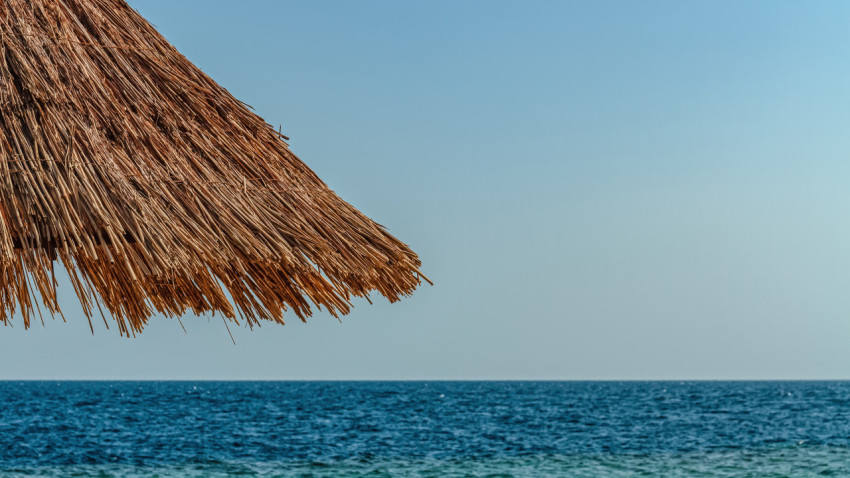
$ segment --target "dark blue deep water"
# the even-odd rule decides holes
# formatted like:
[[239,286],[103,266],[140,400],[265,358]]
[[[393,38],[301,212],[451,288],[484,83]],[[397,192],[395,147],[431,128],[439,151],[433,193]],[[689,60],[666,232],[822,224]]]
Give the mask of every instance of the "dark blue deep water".
[[492,476],[701,476],[850,476],[850,382],[244,382],[0,382],[0,476]]

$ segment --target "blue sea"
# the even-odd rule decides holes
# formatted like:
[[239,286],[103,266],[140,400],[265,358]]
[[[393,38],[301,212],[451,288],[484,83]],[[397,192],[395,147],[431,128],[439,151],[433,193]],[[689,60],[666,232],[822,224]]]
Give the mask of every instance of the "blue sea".
[[723,477],[850,476],[850,382],[0,382],[0,476],[120,476],[441,477],[615,477],[648,476],[679,477]]

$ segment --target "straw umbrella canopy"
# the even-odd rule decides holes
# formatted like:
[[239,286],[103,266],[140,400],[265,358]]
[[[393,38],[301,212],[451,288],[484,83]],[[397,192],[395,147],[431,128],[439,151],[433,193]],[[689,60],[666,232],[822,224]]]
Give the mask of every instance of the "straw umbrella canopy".
[[123,335],[137,334],[156,313],[175,318],[185,313],[219,313],[231,320],[253,326],[263,320],[281,323],[289,312],[304,321],[314,305],[335,315],[349,313],[352,299],[376,291],[393,302],[412,292],[421,282],[420,259],[411,249],[336,195],[288,147],[283,136],[184,57],[123,0],[0,0],[0,319],[5,323],[19,310],[26,326],[45,309],[48,315],[60,314],[53,263],[64,265],[90,324],[93,315],[108,310]]

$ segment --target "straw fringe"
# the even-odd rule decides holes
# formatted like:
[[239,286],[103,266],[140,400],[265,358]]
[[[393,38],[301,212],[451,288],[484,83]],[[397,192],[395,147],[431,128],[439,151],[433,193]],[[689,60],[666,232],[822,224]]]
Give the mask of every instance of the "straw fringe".
[[104,306],[125,336],[138,333],[155,312],[174,317],[187,313],[219,312],[236,322],[238,316],[251,327],[263,320],[283,323],[285,310],[305,321],[313,306],[326,308],[334,316],[350,312],[351,297],[366,297],[374,289],[394,302],[420,285],[419,259],[409,248],[337,196],[289,150],[281,135],[181,55],[123,0],[0,0],[0,305],[0,318],[4,323],[19,309],[28,328],[42,303],[50,315],[60,314],[53,268],[56,260],[66,267],[89,321]]

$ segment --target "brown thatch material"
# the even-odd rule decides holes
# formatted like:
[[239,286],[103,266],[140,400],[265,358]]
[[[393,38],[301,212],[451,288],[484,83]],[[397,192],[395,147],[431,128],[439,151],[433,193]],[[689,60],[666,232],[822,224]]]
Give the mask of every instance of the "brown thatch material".
[[414,252],[336,195],[290,151],[282,136],[185,58],[122,0],[0,0],[0,305],[0,320],[7,321],[19,308],[28,327],[40,297],[49,314],[60,313],[52,264],[58,259],[65,266],[89,320],[103,304],[126,336],[140,332],[148,319],[157,312],[173,318],[190,310],[196,314],[218,312],[235,321],[238,314],[250,325],[266,320],[282,323],[287,309],[303,320],[311,314],[311,302],[335,315],[349,313],[351,297],[364,297],[375,289],[393,302],[413,291],[420,282],[419,259]]

